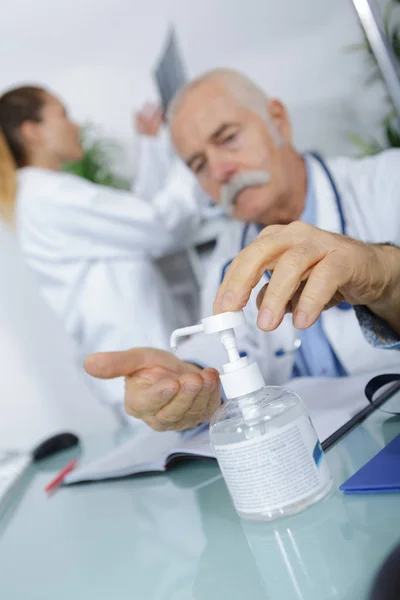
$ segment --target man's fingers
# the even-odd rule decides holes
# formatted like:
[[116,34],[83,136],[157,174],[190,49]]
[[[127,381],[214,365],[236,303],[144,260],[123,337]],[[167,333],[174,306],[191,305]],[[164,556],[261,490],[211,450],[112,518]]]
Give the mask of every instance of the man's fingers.
[[256,303],[257,309],[260,310],[262,302],[268,287],[268,283],[266,283],[257,294]]
[[109,353],[98,353],[87,356],[84,362],[84,367],[87,373],[95,377],[102,379],[109,379],[127,374],[127,363],[129,360],[125,352],[111,352]]
[[230,266],[221,285],[214,303],[214,313],[239,310],[247,303],[253,288],[257,285],[265,271],[274,269],[278,260],[285,251],[307,239],[314,228],[307,224],[300,222],[295,222],[285,226],[271,226],[264,229],[253,243],[239,253]]
[[257,323],[259,328],[265,331],[270,331],[275,329],[279,326],[292,299],[299,287],[304,276],[316,263],[322,259],[325,254],[326,250],[319,246],[305,242],[295,246],[284,253],[282,257],[277,262],[260,306],[260,310]]
[[201,422],[201,417],[207,407],[210,395],[214,392],[216,388],[215,384],[210,384],[205,382],[200,374],[189,373],[182,376],[179,381],[180,387],[179,391],[168,404],[165,404],[158,412],[156,417],[160,425],[167,429],[175,429],[178,423],[184,422],[187,427],[193,427]]
[[[293,313],[296,327],[302,329],[308,325],[302,326],[301,321],[302,319],[311,325],[317,320],[322,311],[338,305],[343,299],[343,295],[337,289],[345,283],[346,275],[344,275],[343,266],[338,267],[335,257],[332,255],[327,257],[320,264],[324,265],[321,272],[318,265],[312,269],[308,269],[302,276],[302,281],[285,306],[285,313]],[[264,299],[266,295],[270,284],[266,283],[257,295],[257,307],[259,311],[262,309]],[[311,283],[303,296],[309,277],[314,272]],[[308,316],[301,315],[299,320],[299,313],[304,313]],[[336,263],[336,267],[332,266],[333,261]],[[299,307],[301,298],[302,301]]]
[[[212,369],[208,369],[198,374],[189,373],[182,376],[179,381],[179,391],[175,394],[173,394],[169,402],[164,402],[156,413],[152,410],[152,414],[147,416],[141,415],[149,425],[158,431],[173,429],[187,429],[193,427],[206,420],[210,411],[210,407],[218,406],[220,397],[219,390],[219,379],[218,372]],[[153,405],[160,400],[153,396],[152,399]]]
[[[195,420],[189,421],[186,415],[182,420],[175,424],[174,429],[178,431],[190,429],[202,423],[206,423],[211,419],[215,412],[221,404],[221,398],[219,392],[211,396],[205,409],[202,414],[200,419],[198,418]],[[158,430],[162,430],[159,424],[157,423]]]
[[315,266],[310,275],[298,300],[296,308],[293,317],[294,326],[301,330],[312,326],[327,306],[331,305],[333,299],[337,293],[339,288],[345,284],[347,279],[347,272],[346,265],[337,261],[335,257],[331,254]]
[[120,352],[97,353],[87,356],[84,362],[84,369],[92,376],[102,379],[110,379],[131,374],[137,368],[138,362],[138,357],[136,349]]
[[221,396],[219,390],[218,391],[210,397],[208,404],[205,411],[203,415],[202,422],[206,422],[210,421],[214,414],[221,404]]
[[171,428],[172,422],[177,422],[184,418],[187,413],[196,412],[200,411],[201,404],[203,412],[206,405],[203,398],[219,390],[219,373],[213,369],[208,369],[195,373],[187,373],[180,378],[166,377],[159,379],[156,373],[146,373],[143,377],[139,374],[127,379],[125,397],[125,407],[127,414],[147,421],[152,418],[160,420],[158,430]]
[[219,374],[217,370],[211,369],[207,369],[202,373],[204,381],[211,378],[212,383],[214,384],[212,393],[209,394],[208,402],[202,417],[202,421],[205,422],[209,421],[221,403],[220,383]]
[[204,382],[210,385],[212,384],[215,385],[219,386],[220,381],[219,378],[219,373],[216,369],[210,368],[206,368],[201,372]]
[[265,270],[273,268],[275,259],[288,248],[289,240],[285,237],[278,238],[273,235],[258,236],[260,237],[249,246],[240,252],[229,267],[221,285],[214,303],[214,313],[239,310],[245,306],[253,289],[260,280]]
[[130,375],[137,370],[142,368],[155,362],[158,351],[150,348],[134,348],[126,351],[116,352],[97,353],[90,355],[84,360],[84,367],[88,374],[101,379],[110,379],[122,376],[126,376]]
[[[220,395],[220,390],[219,377],[217,372],[210,369],[208,373],[203,372],[202,375],[203,384],[201,389],[196,396],[193,401],[185,416],[188,422],[194,426],[201,422],[207,420],[205,414],[210,403],[216,394],[219,399]],[[180,384],[182,385],[181,379]]]
[[269,236],[284,232],[287,226],[283,225],[275,224],[276,225],[271,225],[267,226],[260,231],[260,236]]
[[161,407],[155,416],[161,426],[167,430],[174,429],[179,422],[186,419],[191,427],[193,420],[197,422],[206,405],[205,396],[203,389],[204,383],[200,374],[188,374],[181,377],[179,382],[180,386],[178,393],[174,396],[170,402]]
[[149,382],[144,379],[142,380],[138,377],[127,381],[125,395],[125,410],[130,415],[144,420],[151,416],[155,416],[162,407],[167,404],[179,393],[180,387],[178,379],[166,378],[162,379],[154,383]]

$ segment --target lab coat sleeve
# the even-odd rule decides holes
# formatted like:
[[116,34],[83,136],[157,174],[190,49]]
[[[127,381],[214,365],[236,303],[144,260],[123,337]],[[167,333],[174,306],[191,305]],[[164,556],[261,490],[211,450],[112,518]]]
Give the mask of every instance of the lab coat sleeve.
[[375,156],[356,161],[351,168],[351,193],[346,195],[350,201],[347,206],[352,222],[360,223],[370,232],[364,241],[379,243],[380,242],[389,242],[400,245],[400,221],[398,217],[400,210],[400,149],[390,149]]
[[145,254],[157,257],[172,251],[183,245],[199,224],[199,211],[193,191],[193,176],[185,165],[176,160],[169,173],[165,186],[150,203],[128,192],[100,186],[70,175],[60,175],[59,183],[54,192],[55,198],[45,200],[38,218],[48,220],[56,232],[62,232],[66,243],[73,245],[75,253],[80,252],[83,256],[94,258],[112,256],[121,252]]
[[400,212],[400,149],[392,149],[381,153],[378,157],[377,172],[374,183],[375,188],[373,196],[375,204],[375,213],[381,222],[380,224],[384,233],[389,236],[386,240],[396,244],[400,244],[400,220],[398,216]]
[[160,191],[167,181],[169,171],[173,164],[174,156],[170,140],[166,132],[164,131],[156,137],[143,135],[139,137],[139,145],[137,171],[132,188],[133,193],[146,200],[150,200]]
[[393,349],[400,350],[400,336],[393,331],[386,321],[375,315],[365,306],[355,306],[355,312],[365,339],[375,348],[386,349]]

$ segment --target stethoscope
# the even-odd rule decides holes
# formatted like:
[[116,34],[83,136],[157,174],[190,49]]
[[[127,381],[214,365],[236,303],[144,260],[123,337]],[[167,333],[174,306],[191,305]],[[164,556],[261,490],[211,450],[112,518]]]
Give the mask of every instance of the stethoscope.
[[[328,166],[322,156],[316,152],[308,152],[319,163],[326,175],[331,187],[334,197],[339,217],[342,235],[346,235],[347,229],[346,222],[343,211],[341,195],[340,194],[332,174]],[[290,354],[296,353],[301,347],[301,338],[295,338],[292,348],[288,349],[281,348],[275,351],[275,357],[281,357]],[[246,247],[247,243],[248,234],[253,224],[248,223],[244,226],[241,238],[240,250],[242,250]],[[221,273],[221,283],[225,276],[226,272],[233,260],[232,257],[224,266]],[[346,302],[341,302],[336,308],[345,311],[349,310],[353,307]],[[270,273],[266,271],[265,276],[270,279]]]

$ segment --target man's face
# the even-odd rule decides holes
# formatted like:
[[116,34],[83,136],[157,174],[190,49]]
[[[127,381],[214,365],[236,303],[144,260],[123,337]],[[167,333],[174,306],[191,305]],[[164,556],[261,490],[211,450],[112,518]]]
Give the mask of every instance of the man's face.
[[289,181],[287,169],[287,143],[277,144],[266,120],[247,108],[238,105],[234,98],[218,82],[210,81],[201,84],[189,92],[179,108],[171,124],[171,135],[176,148],[180,156],[193,171],[202,187],[216,203],[220,203],[222,193],[229,182],[233,183],[239,174],[256,172],[267,175],[261,178],[262,184],[250,185],[239,192],[235,198],[232,216],[243,221],[259,223],[265,225],[278,222],[274,217],[274,213],[279,211],[279,205],[289,193]]

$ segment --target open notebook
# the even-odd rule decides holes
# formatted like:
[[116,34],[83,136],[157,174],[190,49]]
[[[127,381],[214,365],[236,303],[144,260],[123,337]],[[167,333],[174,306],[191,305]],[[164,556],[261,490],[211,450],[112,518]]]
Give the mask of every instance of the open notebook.
[[[66,478],[65,483],[74,483],[82,481],[107,479],[149,472],[163,472],[176,461],[189,458],[214,458],[213,450],[210,445],[208,429],[204,429],[195,435],[187,437],[177,432],[158,433],[149,430],[123,444],[105,455],[79,467]],[[379,373],[373,372],[353,377],[330,379],[318,379],[308,378],[294,379],[285,386],[297,392],[302,398],[307,406],[319,438],[323,442],[369,404],[364,394],[364,389],[369,380]]]
[[184,459],[209,458],[214,458],[214,454],[210,445],[208,428],[188,438],[177,432],[172,431],[160,433],[149,430],[139,435],[102,457],[74,471],[66,478],[65,483],[72,483],[87,480],[97,480],[120,477],[142,473],[163,472],[173,464]]

